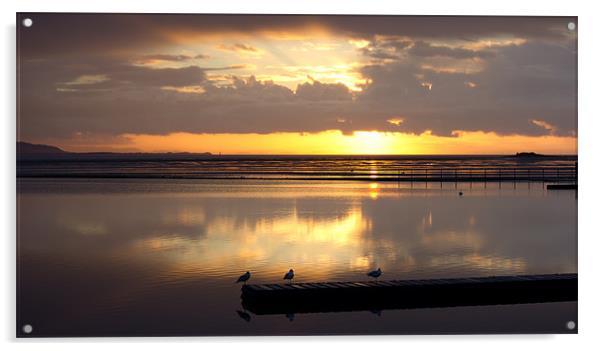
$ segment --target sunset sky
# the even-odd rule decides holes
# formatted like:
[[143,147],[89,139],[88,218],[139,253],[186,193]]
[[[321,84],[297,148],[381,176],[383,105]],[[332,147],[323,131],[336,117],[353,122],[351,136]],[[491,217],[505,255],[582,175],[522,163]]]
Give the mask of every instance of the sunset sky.
[[554,154],[577,154],[577,31],[568,31],[567,24],[577,18],[489,17],[159,15],[20,14],[18,22],[27,17],[34,19],[31,29],[18,25],[18,110],[18,140],[55,145],[70,151],[208,152],[230,154],[504,154],[526,151]]

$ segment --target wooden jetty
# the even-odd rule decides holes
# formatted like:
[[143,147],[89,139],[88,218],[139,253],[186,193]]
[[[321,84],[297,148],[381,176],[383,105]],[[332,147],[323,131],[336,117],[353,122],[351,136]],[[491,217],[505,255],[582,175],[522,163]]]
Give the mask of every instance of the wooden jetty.
[[482,305],[512,304],[567,301],[577,300],[577,274],[570,274],[526,275],[444,279],[338,282],[279,284],[249,284],[242,287],[242,304],[245,309],[256,314],[279,314],[351,311],[378,311],[388,309],[402,309]]
[[577,184],[548,184],[547,187],[548,190],[577,190]]

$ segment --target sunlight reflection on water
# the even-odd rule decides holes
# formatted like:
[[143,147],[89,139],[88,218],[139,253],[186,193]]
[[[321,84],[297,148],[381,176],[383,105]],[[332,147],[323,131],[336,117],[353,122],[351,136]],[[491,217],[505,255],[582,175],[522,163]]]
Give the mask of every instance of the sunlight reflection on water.
[[[132,306],[165,303],[171,305],[180,298],[180,289],[203,292],[204,299],[193,302],[218,314],[223,306],[238,304],[233,282],[246,269],[252,272],[252,282],[280,282],[288,268],[295,268],[296,281],[366,280],[365,272],[378,266],[382,268],[384,279],[456,277],[529,273],[559,273],[576,271],[576,200],[573,192],[548,192],[540,186],[504,184],[502,188],[480,184],[441,185],[347,182],[328,183],[296,182],[251,182],[236,184],[220,181],[119,180],[94,183],[74,180],[36,180],[20,179],[19,184],[19,245],[22,284],[32,289],[56,293],[58,307],[67,302],[77,305],[64,291],[67,286],[95,303],[84,305],[87,313],[132,313]],[[460,188],[466,195],[457,196]]]

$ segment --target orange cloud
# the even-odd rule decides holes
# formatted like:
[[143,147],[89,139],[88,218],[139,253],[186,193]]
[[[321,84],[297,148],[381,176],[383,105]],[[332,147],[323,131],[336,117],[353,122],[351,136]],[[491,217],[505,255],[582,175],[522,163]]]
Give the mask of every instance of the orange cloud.
[[557,127],[543,120],[538,120],[532,119],[530,122],[537,126],[549,131],[550,134],[553,135],[556,133],[557,129]]
[[389,119],[388,118],[387,122],[394,125],[399,126],[403,123],[404,123],[405,119],[401,117],[394,117]]
[[216,46],[216,48],[223,51],[227,51],[234,52],[246,55],[260,56],[264,54],[263,50],[257,48],[250,45],[239,43],[234,43],[236,44],[229,45],[221,44]]

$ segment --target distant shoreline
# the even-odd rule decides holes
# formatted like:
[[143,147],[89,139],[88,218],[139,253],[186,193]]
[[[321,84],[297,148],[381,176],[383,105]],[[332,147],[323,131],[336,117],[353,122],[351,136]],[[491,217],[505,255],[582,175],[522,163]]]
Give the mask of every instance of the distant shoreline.
[[66,151],[55,146],[22,142],[17,142],[17,161],[68,161],[73,160],[78,161],[125,160],[129,161],[140,160],[144,161],[149,160],[165,161],[174,160],[251,160],[255,159],[259,160],[274,159],[282,160],[289,159],[293,160],[304,159],[310,159],[314,160],[321,159],[370,159],[377,160],[400,159],[417,160],[426,159],[472,159],[505,158],[523,159],[538,158],[556,158],[573,157],[577,158],[578,154],[541,154],[533,152],[520,152],[504,154],[384,154],[226,154],[206,152],[197,153],[193,152],[78,152]]
[[39,161],[76,162],[129,161],[127,162],[142,161],[210,161],[281,160],[289,160],[293,161],[298,160],[474,160],[503,159],[519,161],[523,160],[544,159],[566,159],[577,160],[578,155],[548,155],[521,157],[514,155],[266,155],[215,155],[193,154],[156,154],[152,153],[140,154],[98,153],[67,153],[63,154],[37,154],[17,155],[17,162]]

